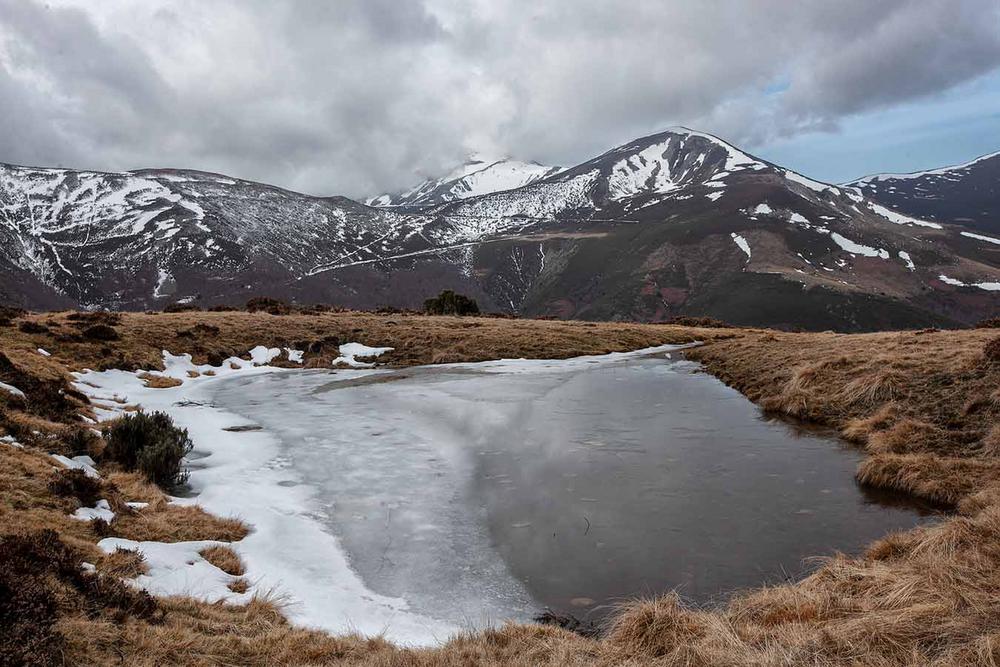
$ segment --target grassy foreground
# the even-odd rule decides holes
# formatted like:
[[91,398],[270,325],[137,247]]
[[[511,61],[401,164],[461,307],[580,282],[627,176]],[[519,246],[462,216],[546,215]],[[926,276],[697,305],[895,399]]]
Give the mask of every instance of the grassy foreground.
[[[72,552],[52,559],[95,563],[100,579],[81,583],[59,568],[22,577],[53,592],[48,615],[29,608],[40,620],[22,634],[0,633],[0,664],[16,664],[9,655],[42,664],[216,665],[331,664],[402,665],[540,664],[789,665],[1000,665],[1000,348],[998,330],[903,332],[856,335],[782,333],[750,329],[690,328],[673,326],[335,313],[331,314],[191,313],[83,317],[66,313],[23,316],[0,328],[0,379],[26,392],[24,400],[0,391],[0,427],[27,447],[0,447],[0,546],[14,544],[10,535],[31,535],[35,545],[57,540]],[[884,537],[859,558],[836,557],[823,562],[801,582],[742,593],[718,610],[689,609],[673,595],[626,605],[600,640],[588,639],[553,627],[515,625],[458,638],[437,649],[404,650],[377,639],[338,637],[289,627],[280,614],[280,600],[259,599],[243,608],[170,597],[143,602],[118,591],[112,583],[143,568],[121,554],[102,555],[94,544],[104,535],[153,540],[238,539],[248,530],[237,521],[167,504],[163,492],[134,475],[102,464],[107,486],[101,492],[120,513],[110,525],[94,527],[67,517],[78,504],[52,491],[53,462],[47,453],[78,449],[76,413],[87,410],[86,400],[65,387],[66,372],[83,368],[158,368],[161,350],[193,353],[196,362],[218,361],[259,344],[305,349],[306,366],[327,367],[339,343],[354,341],[397,349],[384,359],[394,365],[482,360],[503,357],[567,357],[696,340],[706,341],[688,355],[767,409],[831,426],[867,450],[858,478],[872,486],[902,490],[955,508],[955,515],[941,524]],[[235,571],[242,567],[232,553],[211,556]],[[0,583],[18,594],[21,580],[8,574]],[[128,512],[125,500],[151,502],[142,512]],[[101,441],[86,444],[98,453]],[[0,561],[12,550],[0,547]]]

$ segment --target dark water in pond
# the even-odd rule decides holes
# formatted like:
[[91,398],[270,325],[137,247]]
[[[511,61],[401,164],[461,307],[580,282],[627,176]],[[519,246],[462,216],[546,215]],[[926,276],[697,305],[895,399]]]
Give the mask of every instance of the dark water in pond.
[[720,599],[732,591],[798,576],[807,569],[804,558],[841,551],[855,554],[874,538],[927,520],[927,513],[897,498],[866,493],[852,478],[860,453],[830,437],[765,418],[750,401],[691,364],[660,355],[600,361],[532,362],[390,371],[359,377],[357,373],[304,372],[228,380],[220,385],[216,404],[249,418],[281,437],[291,484],[307,484],[316,489],[316,504],[326,526],[339,537],[352,565],[372,591],[406,598],[415,611],[471,626],[510,617],[526,618],[545,606],[598,620],[618,601],[674,589],[698,604]]

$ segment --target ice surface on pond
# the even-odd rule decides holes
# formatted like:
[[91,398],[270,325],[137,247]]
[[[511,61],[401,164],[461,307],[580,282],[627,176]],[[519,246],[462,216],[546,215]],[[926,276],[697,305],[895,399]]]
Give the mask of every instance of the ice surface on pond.
[[802,558],[839,549],[852,552],[891,529],[909,527],[918,520],[913,511],[881,507],[857,488],[852,478],[858,455],[830,440],[762,420],[757,408],[691,363],[664,358],[665,348],[648,358],[625,354],[564,360],[508,360],[366,373],[317,371],[237,377],[215,385],[214,404],[258,423],[281,442],[280,451],[268,464],[286,488],[309,489],[310,514],[338,539],[352,569],[375,594],[406,600],[408,611],[464,628],[529,617],[546,605],[583,614],[627,597],[659,593],[676,587],[702,601],[741,587],[773,582],[802,570]]

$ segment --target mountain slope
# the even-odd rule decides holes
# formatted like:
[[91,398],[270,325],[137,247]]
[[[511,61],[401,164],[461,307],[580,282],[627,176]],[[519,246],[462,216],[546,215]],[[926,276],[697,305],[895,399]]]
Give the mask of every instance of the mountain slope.
[[493,160],[473,159],[441,178],[426,180],[408,191],[397,194],[385,194],[369,199],[367,203],[373,206],[426,206],[517,188],[561,171],[560,167],[548,167],[532,162],[523,162],[511,159]]
[[0,166],[0,275],[25,304],[48,308],[52,303],[143,309],[185,299],[204,305],[244,302],[250,295],[267,294],[303,302],[322,301],[350,307],[415,306],[444,287],[474,296],[484,309],[573,318],[661,320],[680,315],[709,315],[741,324],[847,330],[968,323],[1000,312],[1000,245],[970,237],[965,229],[904,215],[867,198],[856,188],[820,183],[756,158],[708,134],[676,128],[620,146],[581,164],[512,188],[424,206],[377,208],[336,197],[311,197],[264,185],[195,171],[154,170],[115,174]]
[[974,231],[978,230],[988,234],[1000,235],[1000,152],[983,156],[964,164],[926,171],[903,174],[875,174],[849,183],[867,196],[897,211],[931,220],[965,226]]

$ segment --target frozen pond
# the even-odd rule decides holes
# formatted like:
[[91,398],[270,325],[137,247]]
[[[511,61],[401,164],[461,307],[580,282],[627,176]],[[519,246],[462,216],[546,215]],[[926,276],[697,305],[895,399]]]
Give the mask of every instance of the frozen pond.
[[872,496],[857,486],[852,476],[860,454],[833,439],[765,419],[755,405],[696,366],[661,353],[644,357],[514,362],[372,371],[307,371],[236,377],[216,383],[214,405],[258,424],[280,441],[280,454],[273,463],[284,475],[280,485],[310,489],[314,515],[339,541],[353,568],[372,592],[405,599],[413,612],[468,628],[509,618],[526,619],[547,607],[598,620],[616,601],[675,589],[696,602],[711,601],[739,588],[779,582],[804,571],[803,558],[840,551],[853,552],[890,530],[911,527],[924,518],[912,507]]

